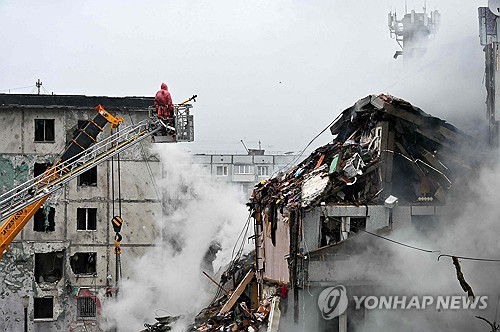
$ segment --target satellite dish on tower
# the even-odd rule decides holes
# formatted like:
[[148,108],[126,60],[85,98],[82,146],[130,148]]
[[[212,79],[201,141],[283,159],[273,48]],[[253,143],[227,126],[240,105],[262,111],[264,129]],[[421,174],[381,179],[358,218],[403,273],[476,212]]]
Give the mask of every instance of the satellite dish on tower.
[[488,0],[488,5],[489,9],[494,15],[499,16],[500,16],[500,0]]

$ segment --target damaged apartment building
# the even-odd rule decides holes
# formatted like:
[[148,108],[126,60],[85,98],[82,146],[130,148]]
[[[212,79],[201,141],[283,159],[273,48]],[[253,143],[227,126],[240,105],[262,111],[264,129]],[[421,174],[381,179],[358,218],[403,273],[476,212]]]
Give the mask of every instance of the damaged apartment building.
[[318,148],[298,165],[257,184],[249,205],[254,218],[256,261],[255,277],[259,284],[258,295],[261,300],[274,293],[268,289],[285,283],[290,286],[288,314],[280,323],[305,321],[308,328],[315,331],[352,331],[356,320],[364,319],[348,311],[332,321],[322,319],[315,294],[319,294],[324,288],[341,284],[355,291],[357,286],[365,284],[368,280],[356,280],[355,276],[342,274],[352,262],[349,257],[355,254],[350,247],[353,237],[359,238],[367,248],[372,238],[365,233],[385,234],[393,229],[410,224],[423,231],[435,224],[446,210],[446,205],[453,188],[460,186],[459,170],[468,169],[468,163],[460,151],[472,143],[470,137],[443,120],[432,116],[402,99],[383,94],[367,96],[343,112],[329,129],[334,137],[332,142]]
[[[0,290],[4,319],[0,324],[0,330],[22,330],[24,322],[28,331],[98,331],[102,304],[115,298],[117,277],[127,278],[133,269],[130,263],[134,257],[142,256],[162,233],[160,222],[165,214],[165,204],[181,198],[167,187],[159,193],[154,179],[164,178],[168,180],[170,176],[146,140],[123,151],[112,159],[108,159],[68,182],[51,196],[16,237],[1,260],[1,279]],[[41,174],[58,159],[78,130],[96,115],[96,105],[103,105],[112,115],[124,118],[125,125],[136,124],[149,117],[154,98],[148,97],[104,97],[49,95],[0,94],[0,121],[4,126],[0,134],[0,194],[6,193],[20,184]],[[199,174],[192,174],[196,178],[226,182],[248,194],[249,188],[291,162],[295,155],[269,155],[260,150],[249,150],[247,155],[196,154],[191,156],[191,163],[198,165]],[[116,264],[115,247],[115,230],[111,222],[115,215],[122,215],[124,226],[121,232],[121,264]],[[110,137],[111,130],[106,126],[97,138],[98,143]],[[172,164],[181,161],[169,160]]]
[[[66,184],[63,189],[53,194],[18,235],[0,262],[1,279],[0,290],[3,315],[0,329],[7,331],[21,331],[26,320],[28,331],[97,331],[103,301],[115,297],[116,270],[114,248],[114,232],[111,223],[112,217],[121,211],[125,224],[122,234],[122,275],[126,277],[133,268],[126,258],[141,255],[151,246],[158,230],[156,220],[162,216],[162,204],[154,188],[152,177],[145,170],[149,168],[154,176],[161,176],[161,166],[159,160],[151,155],[147,145],[138,144],[119,155],[120,161],[115,157],[92,168]],[[153,98],[133,97],[120,98],[76,96],[0,94],[0,121],[3,127],[0,133],[0,193],[4,193],[19,184],[44,172],[46,168],[54,163],[76,131],[89,119],[95,117],[97,104],[102,104],[112,113],[124,118],[126,123],[136,123],[148,117],[147,107],[153,104]],[[105,128],[99,139],[110,135],[110,128]],[[118,185],[120,185],[121,201],[118,203]]]

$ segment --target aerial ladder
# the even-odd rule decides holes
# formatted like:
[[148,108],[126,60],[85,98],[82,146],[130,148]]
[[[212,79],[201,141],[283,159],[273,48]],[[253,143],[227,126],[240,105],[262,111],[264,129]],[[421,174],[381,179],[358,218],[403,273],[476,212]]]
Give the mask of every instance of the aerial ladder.
[[[11,243],[27,223],[52,194],[61,189],[70,181],[84,172],[142,141],[148,138],[155,143],[189,142],[194,140],[194,119],[190,112],[192,105],[189,101],[195,101],[196,95],[178,104],[174,104],[174,119],[162,119],[157,117],[154,108],[149,108],[149,117],[142,121],[122,128],[104,139],[97,141],[97,137],[109,123],[112,129],[117,128],[124,120],[120,117],[116,117],[107,111],[100,104],[96,108],[97,114],[84,125],[74,136],[56,162],[42,174],[21,184],[10,190],[0,195],[0,260]],[[115,241],[115,246],[119,246],[119,241]]]

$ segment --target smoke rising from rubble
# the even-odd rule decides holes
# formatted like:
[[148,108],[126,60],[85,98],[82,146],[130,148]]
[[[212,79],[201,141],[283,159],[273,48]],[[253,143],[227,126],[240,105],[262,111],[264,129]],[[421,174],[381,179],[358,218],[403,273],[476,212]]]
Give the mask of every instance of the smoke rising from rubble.
[[[498,218],[500,210],[496,196],[500,183],[499,166],[492,168],[486,167],[469,182],[471,187],[467,195],[458,195],[449,206],[450,213],[441,218],[437,226],[422,225],[415,222],[402,228],[396,228],[387,237],[410,245],[432,250],[440,250],[442,254],[499,259],[500,255],[498,236],[500,229]],[[465,295],[457,279],[455,270],[450,257],[442,257],[437,261],[438,253],[427,253],[403,247],[366,234],[358,238],[359,248],[364,248],[363,253],[351,259],[349,267],[341,274],[365,280],[371,280],[382,287],[379,294],[388,295]],[[401,326],[408,330],[431,331],[440,330],[467,331],[486,330],[486,324],[474,317],[478,315],[493,321],[499,321],[495,315],[500,288],[500,262],[478,262],[460,259],[463,275],[476,294],[489,296],[488,309],[483,311],[442,310],[408,311],[373,310],[369,312],[366,323],[361,331],[401,331]],[[389,264],[383,264],[382,258],[388,259]]]
[[[470,30],[470,25],[477,24],[477,6],[486,6],[486,2],[470,2],[467,12],[450,10],[453,5],[449,2],[436,2],[435,6],[442,14],[441,28],[434,40],[430,40],[427,52],[423,58],[407,62],[401,72],[390,74],[400,76],[399,83],[383,91],[409,101],[426,112],[446,120],[472,136],[481,144],[486,145],[487,122],[484,115],[486,111],[485,101],[486,95],[484,84],[482,80],[484,72],[484,55],[477,36],[477,26]],[[500,185],[500,169],[498,151],[490,151],[486,148],[487,156],[469,147],[460,152],[465,160],[473,161],[472,170],[469,174],[455,174],[457,183],[461,182],[464,187],[454,194],[447,206],[448,213],[442,217],[436,227],[427,227],[416,222],[390,232],[387,237],[401,242],[426,249],[439,250],[444,254],[500,259],[500,249],[498,237],[500,233],[500,206],[497,198]],[[406,248],[366,234],[357,236],[363,253],[351,258],[349,267],[341,274],[374,281],[386,291],[382,295],[467,295],[461,288],[450,257],[442,257],[437,261],[438,253],[431,254]],[[488,324],[474,317],[479,314],[492,322],[500,319],[495,316],[500,288],[500,263],[460,260],[463,274],[476,295],[489,295],[488,309],[483,311],[443,310],[408,311],[394,310],[371,310],[366,317],[366,323],[358,330],[365,332],[413,330],[418,331],[466,331],[489,330]],[[389,264],[382,264],[380,259],[390,257]],[[457,24],[461,17],[465,19],[464,24]]]
[[[207,268],[202,265],[204,256],[213,241],[217,241],[222,248],[213,264],[216,273],[220,266],[227,264],[230,260],[233,246],[248,216],[243,195],[222,182],[213,182],[202,177],[204,170],[190,163],[189,156],[172,145],[156,148],[161,160],[165,179],[160,184],[164,194],[164,216],[158,219],[158,227],[163,229],[163,240],[160,236],[156,241],[157,247],[146,249],[144,254],[134,262],[127,262],[136,268],[130,275],[123,275],[118,302],[107,301],[104,311],[106,317],[116,320],[119,331],[138,331],[143,329],[143,323],[155,324],[154,318],[169,315],[184,315],[187,322],[192,322],[194,317],[211,299],[214,293],[214,287],[201,272]],[[128,248],[125,247],[121,258],[126,261]],[[174,330],[180,330],[183,324],[177,323]]]

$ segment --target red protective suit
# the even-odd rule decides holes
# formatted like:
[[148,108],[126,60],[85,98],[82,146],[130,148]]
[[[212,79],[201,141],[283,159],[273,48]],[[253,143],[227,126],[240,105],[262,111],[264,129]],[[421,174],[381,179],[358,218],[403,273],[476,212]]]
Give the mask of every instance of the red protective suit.
[[173,117],[173,113],[174,109],[171,96],[165,83],[161,83],[161,89],[157,92],[154,100],[154,104],[157,110],[158,117],[163,118],[169,118]]

